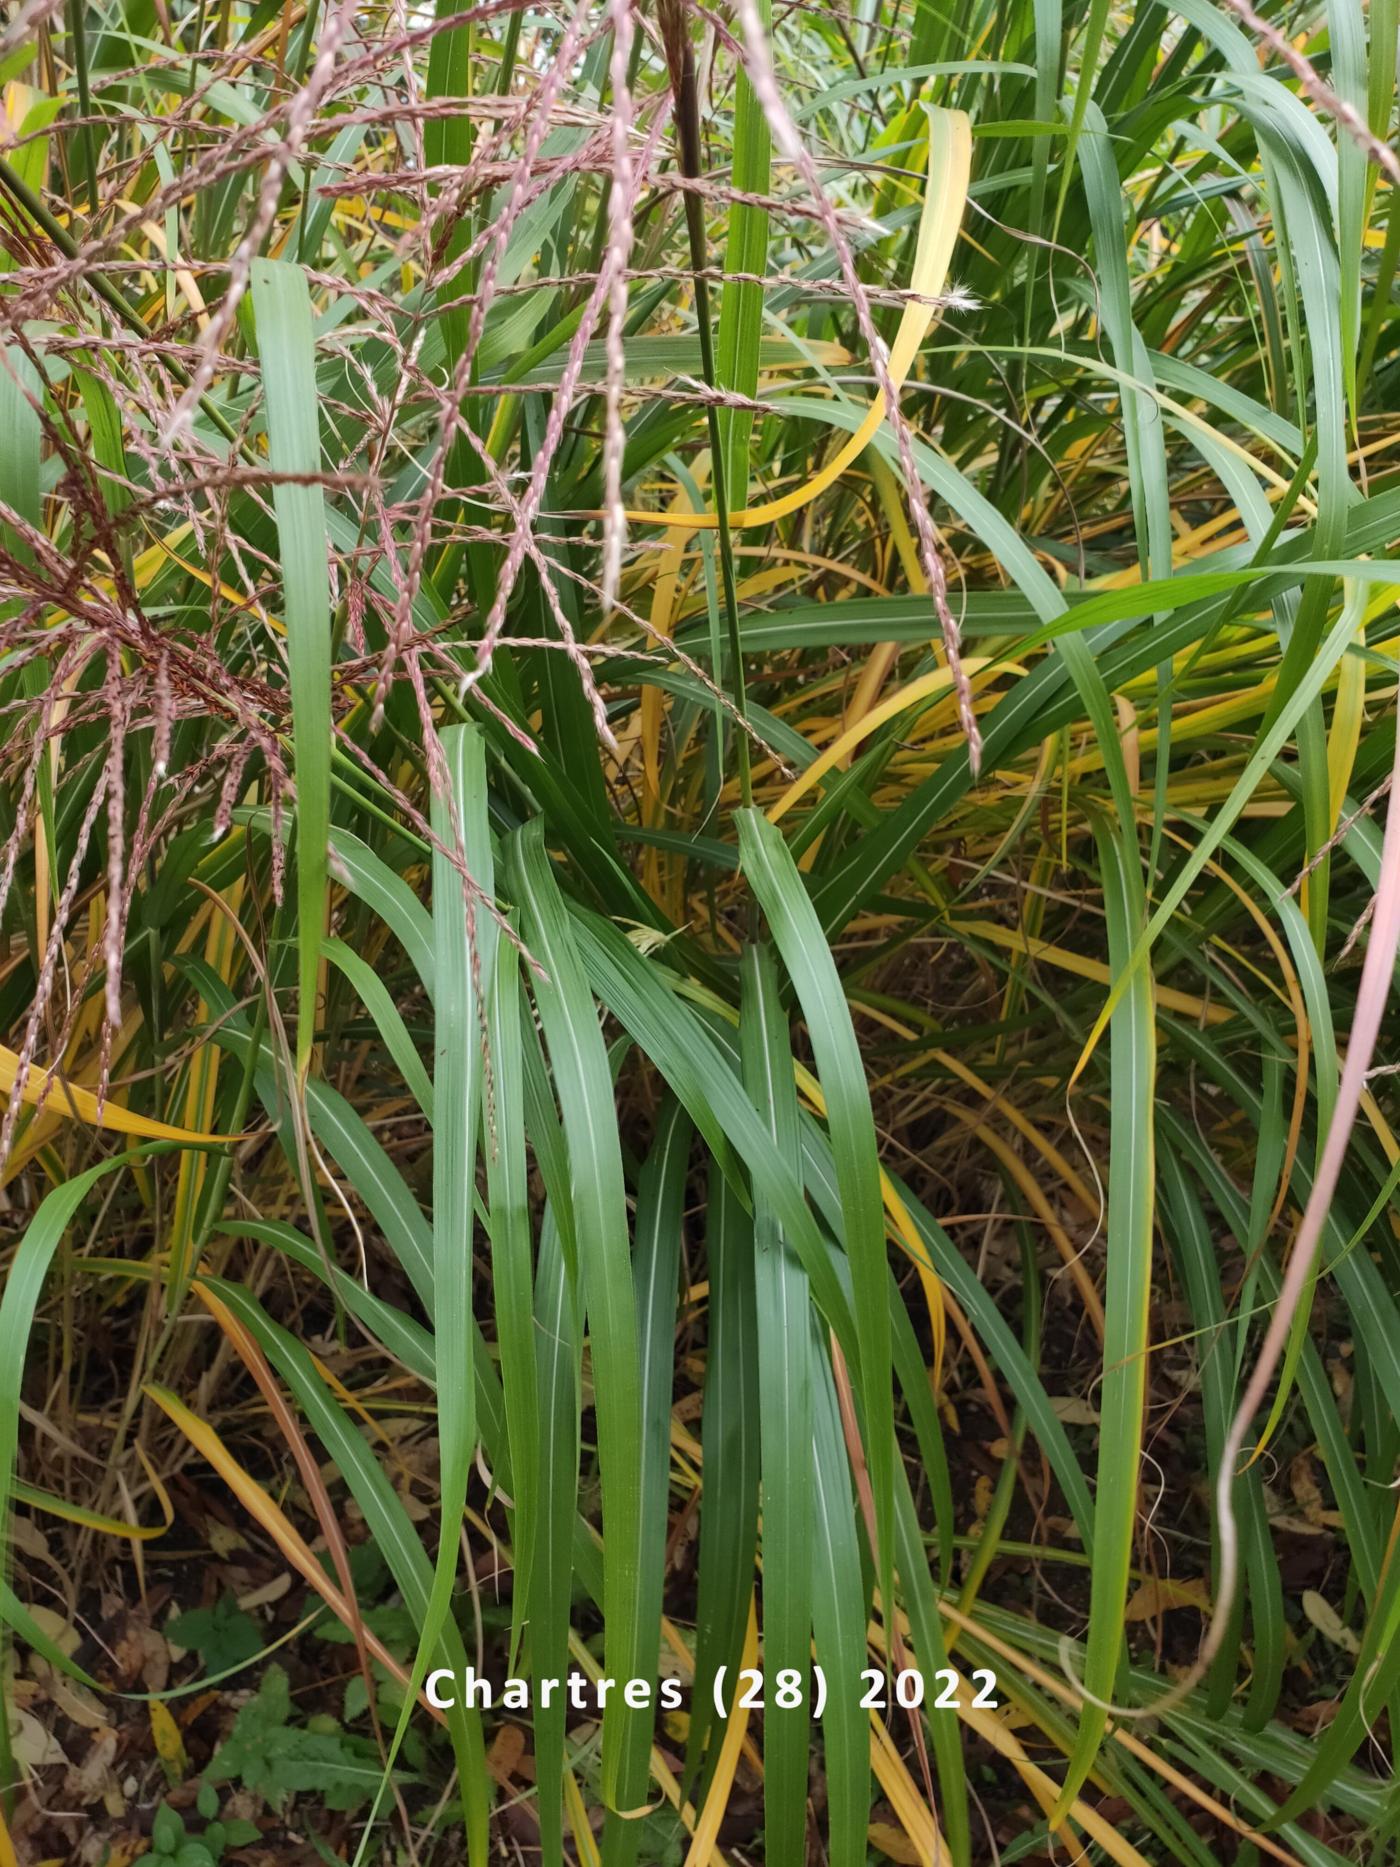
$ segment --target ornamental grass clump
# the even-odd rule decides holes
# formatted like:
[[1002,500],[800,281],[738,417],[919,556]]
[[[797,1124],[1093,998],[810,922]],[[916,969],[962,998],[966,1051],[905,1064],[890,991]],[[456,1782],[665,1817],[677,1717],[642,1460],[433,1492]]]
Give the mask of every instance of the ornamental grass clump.
[[29,0],[0,27],[0,997],[0,1505],[5,1541],[0,1863],[534,1860],[618,1867],[1039,1861],[1343,1863],[1381,1858],[1397,1826],[1392,1737],[1400,1707],[1400,1175],[1392,982],[1400,939],[1400,817],[1395,814],[1400,403],[1395,0],[1259,12],[1250,0],[952,10],[918,0],[386,5]]

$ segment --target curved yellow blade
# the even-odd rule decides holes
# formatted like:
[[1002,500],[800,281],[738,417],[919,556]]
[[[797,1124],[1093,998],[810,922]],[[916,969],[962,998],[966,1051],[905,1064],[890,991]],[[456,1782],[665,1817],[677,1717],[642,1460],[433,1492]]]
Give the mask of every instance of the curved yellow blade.
[[[896,393],[902,386],[937,313],[934,304],[924,302],[942,296],[968,193],[972,144],[970,120],[965,112],[929,107],[928,175],[909,289],[919,297],[905,306],[888,361],[889,376]],[[730,516],[730,529],[769,525],[800,509],[834,482],[861,456],[886,417],[886,399],[881,391],[844,447],[806,484],[777,499]],[[670,511],[628,511],[627,521],[686,531],[717,528],[716,514]]]
[[[867,712],[854,724],[845,729],[793,782],[788,789],[768,810],[769,821],[776,822],[829,771],[881,725],[919,703],[953,691],[952,675],[946,668],[939,668],[912,681]],[[971,657],[962,664],[970,679],[991,665],[990,657]],[[1006,663],[1007,671],[1024,672],[1020,664]]]
[[[47,1105],[73,1118],[123,1134],[146,1139],[169,1140],[187,1144],[203,1144],[235,1141],[242,1137],[192,1131],[140,1115],[108,1100],[99,1111],[97,1095],[75,1083],[59,1079],[53,1084],[45,1100]],[[12,1091],[19,1068],[19,1055],[6,1047],[0,1045],[0,1095]],[[45,1071],[31,1066],[20,1091],[23,1102],[37,1107],[43,1094]]]

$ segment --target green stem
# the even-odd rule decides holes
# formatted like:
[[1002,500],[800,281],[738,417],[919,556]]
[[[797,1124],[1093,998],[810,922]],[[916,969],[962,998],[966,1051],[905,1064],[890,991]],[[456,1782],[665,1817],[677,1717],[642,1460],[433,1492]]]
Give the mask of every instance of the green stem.
[[84,10],[84,0],[69,0],[68,21],[77,80],[80,113],[82,118],[81,134],[87,185],[89,215],[95,216],[98,209],[98,190],[96,162],[91,118],[92,114]]
[[[733,699],[741,727],[736,736],[740,798],[744,808],[752,805],[751,759],[747,733],[748,720],[729,511],[727,480],[717,404],[710,402],[707,413],[722,585],[734,686]],[[711,391],[719,388],[715,365],[709,285],[705,274],[708,257],[702,198],[697,191],[686,190],[685,207],[703,379]],[[686,44],[675,105],[681,173],[690,181],[701,178],[701,143],[698,99],[693,52]]]

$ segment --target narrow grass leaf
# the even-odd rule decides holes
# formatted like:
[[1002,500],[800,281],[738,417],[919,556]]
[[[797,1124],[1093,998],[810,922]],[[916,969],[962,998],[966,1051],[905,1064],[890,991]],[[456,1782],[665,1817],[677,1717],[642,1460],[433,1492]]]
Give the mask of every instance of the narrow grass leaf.
[[327,850],[330,826],[331,694],[331,629],[328,552],[324,492],[317,480],[322,468],[311,299],[305,272],[290,263],[260,259],[253,261],[252,282],[262,367],[270,465],[280,478],[273,493],[282,561],[297,799],[297,985],[296,1070],[301,1083],[308,1074],[315,1031],[322,943],[326,922]]

